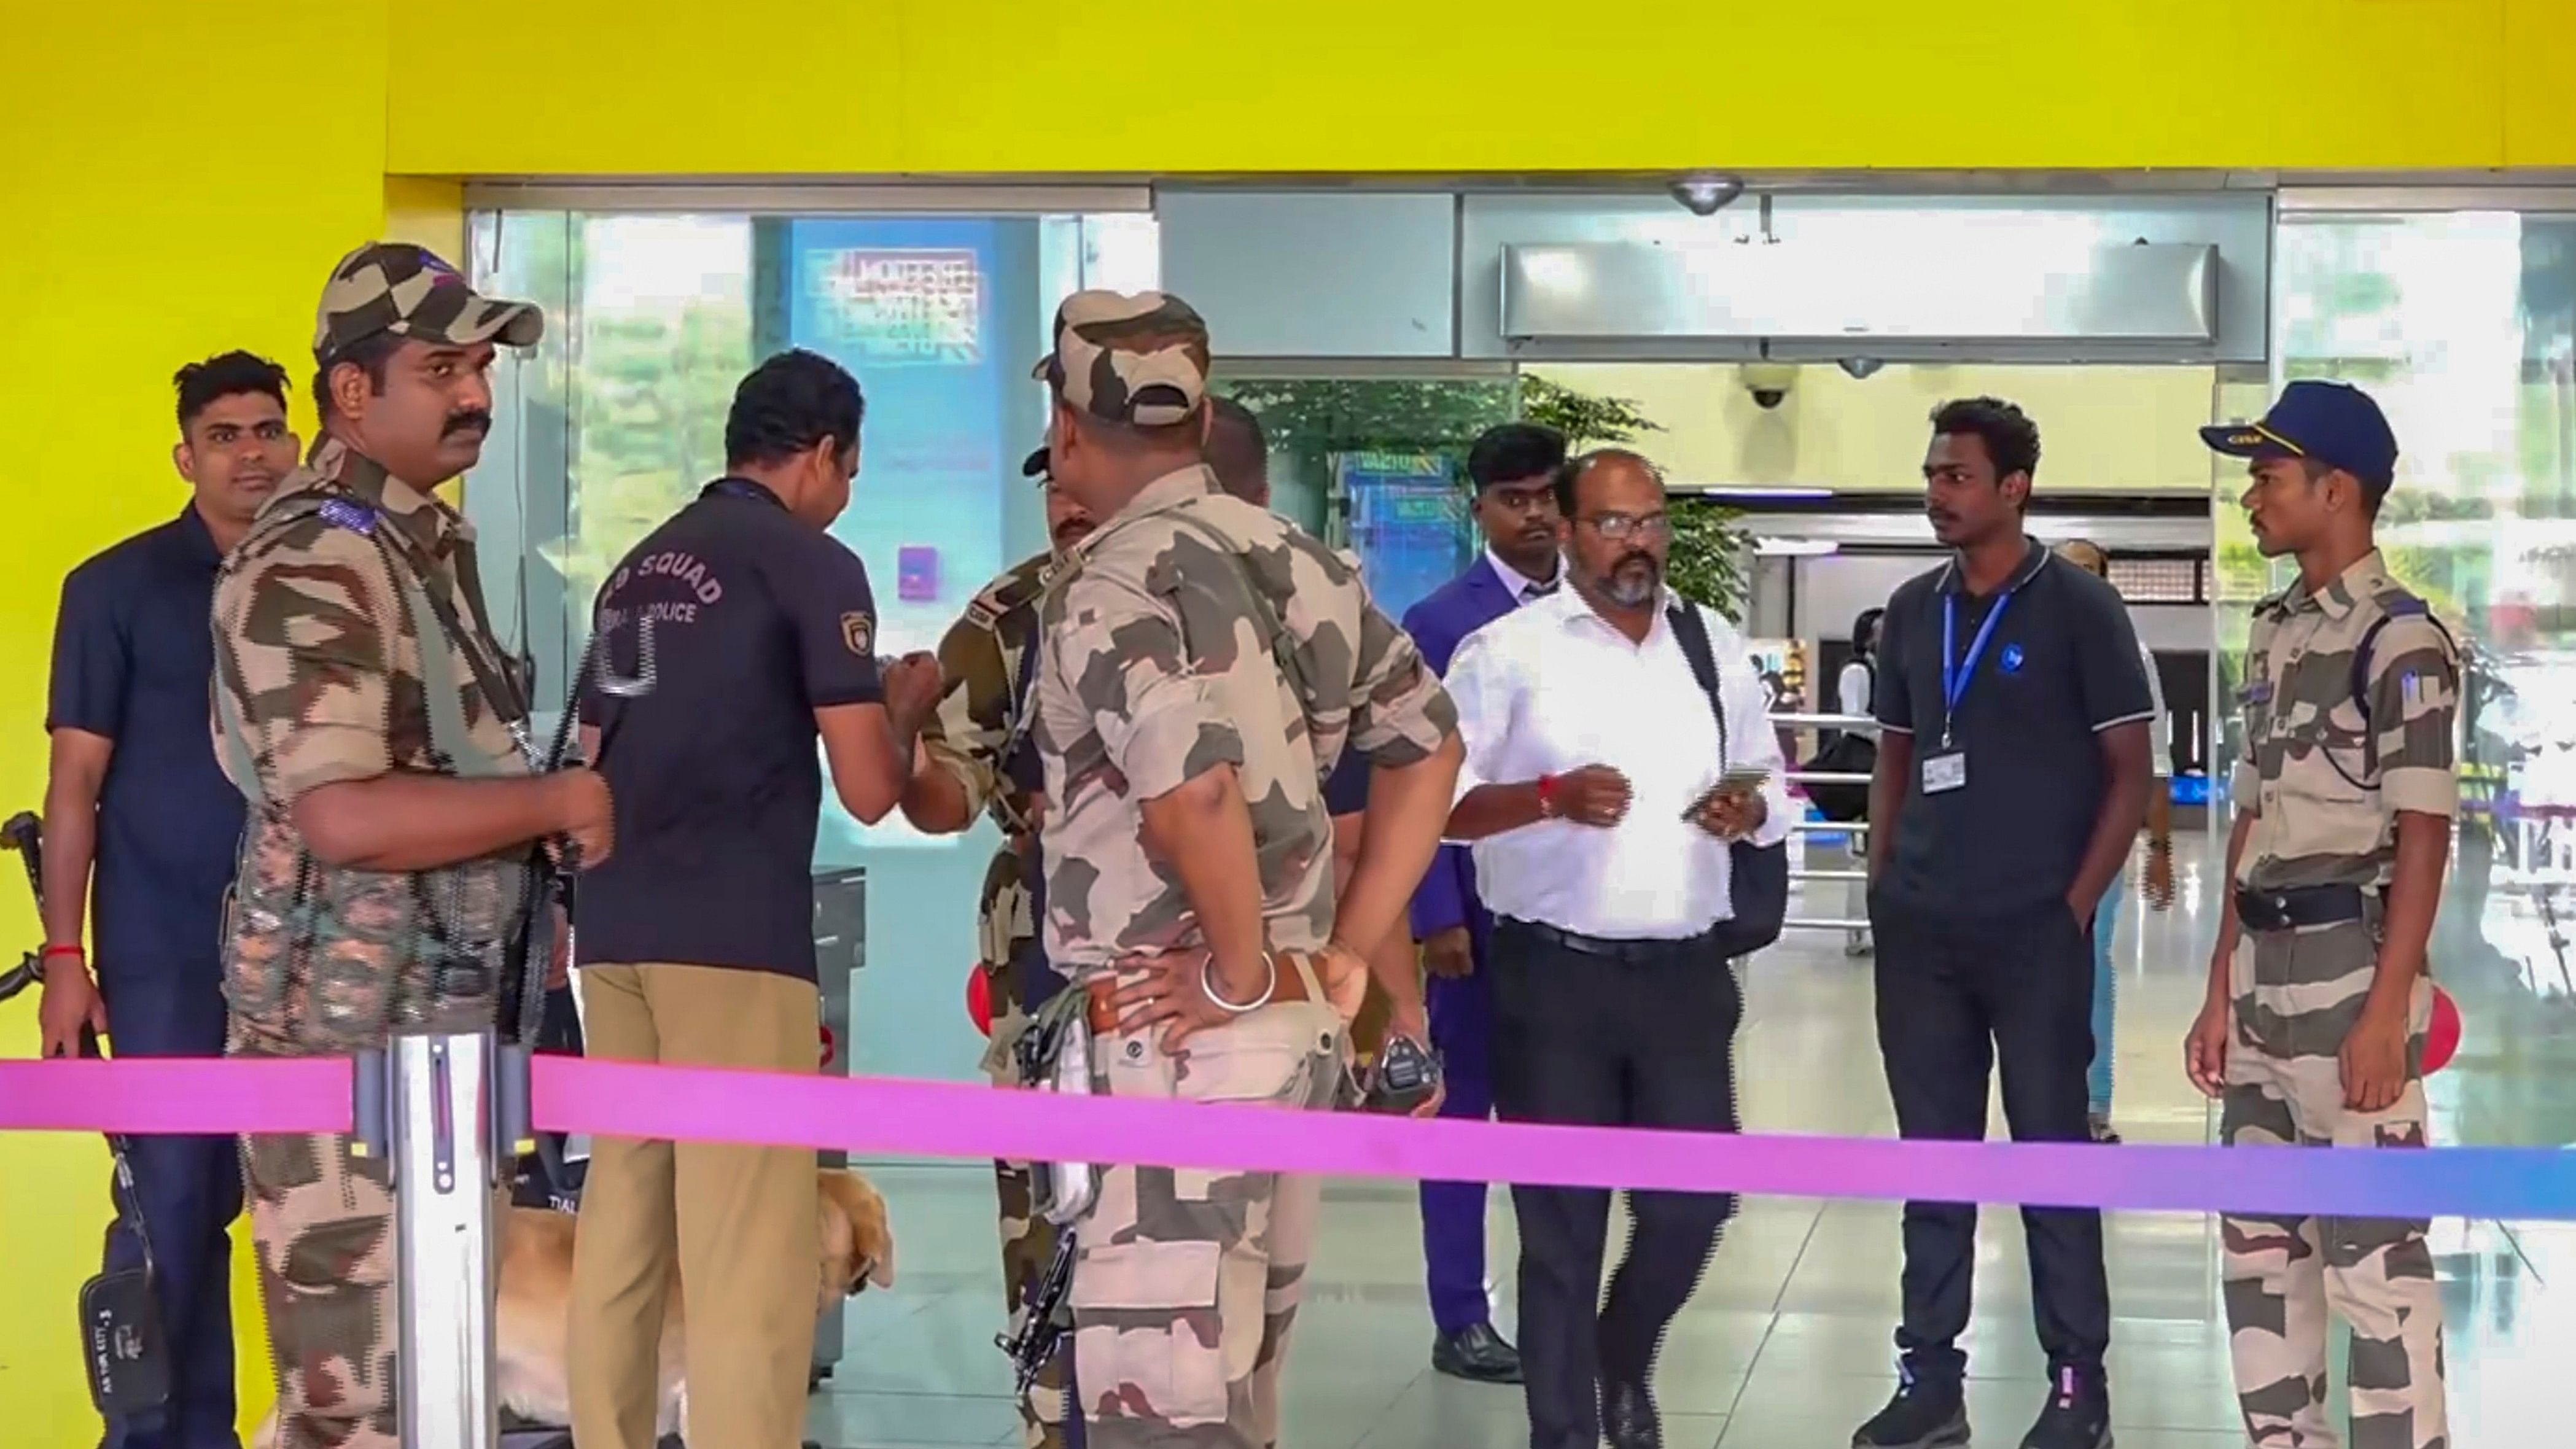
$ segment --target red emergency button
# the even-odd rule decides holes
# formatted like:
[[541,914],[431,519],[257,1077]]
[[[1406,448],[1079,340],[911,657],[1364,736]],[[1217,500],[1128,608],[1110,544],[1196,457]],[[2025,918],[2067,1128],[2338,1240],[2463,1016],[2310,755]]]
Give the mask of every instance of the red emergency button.
[[827,1068],[833,1063],[836,1053],[836,1042],[832,1030],[827,1025],[820,1028],[820,1067]]

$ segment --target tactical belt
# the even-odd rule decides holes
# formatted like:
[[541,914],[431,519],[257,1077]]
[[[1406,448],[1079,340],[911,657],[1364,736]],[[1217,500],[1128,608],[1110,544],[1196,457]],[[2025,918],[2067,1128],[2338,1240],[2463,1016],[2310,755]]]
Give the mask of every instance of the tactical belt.
[[2322,927],[2367,919],[2370,903],[2378,893],[2356,885],[2340,884],[2265,890],[2241,886],[2234,893],[2238,918],[2243,929],[2259,932],[2273,932]]

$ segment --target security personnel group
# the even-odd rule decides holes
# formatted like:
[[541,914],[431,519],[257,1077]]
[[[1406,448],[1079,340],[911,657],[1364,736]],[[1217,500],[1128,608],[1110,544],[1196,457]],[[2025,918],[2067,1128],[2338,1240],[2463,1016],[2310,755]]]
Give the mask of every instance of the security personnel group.
[[[42,1031],[45,1054],[344,1056],[409,1030],[486,1030],[576,966],[590,1051],[608,1057],[811,1071],[818,1019],[809,861],[826,787],[850,815],[950,834],[988,815],[1003,829],[977,908],[995,1084],[1157,1099],[1734,1132],[1740,960],[1765,873],[1801,812],[1746,639],[1670,586],[1665,482],[1647,458],[1510,422],[1467,453],[1482,554],[1397,623],[1378,610],[1356,564],[1270,511],[1260,419],[1210,391],[1210,329],[1179,297],[1082,292],[1063,302],[1036,370],[1050,425],[1019,471],[1045,490],[1048,546],[978,590],[935,652],[880,659],[868,570],[831,532],[861,475],[864,396],[843,367],[804,350],[764,360],[735,392],[722,473],[611,570],[575,691],[579,748],[540,750],[528,677],[490,627],[472,527],[434,490],[474,466],[492,424],[492,360],[541,337],[536,306],[484,297],[428,250],[378,242],[332,269],[316,316],[311,447],[288,430],[286,371],[237,351],[180,370],[174,461],[192,496],[176,519],[99,553],[64,582],[48,712]],[[2016,1140],[2111,1141],[2098,951],[2156,785],[2161,699],[2107,571],[2026,532],[2039,429],[2010,403],[1975,397],[1936,411],[1923,464],[1926,512],[1950,559],[1898,589],[1876,617],[1864,694],[1882,733],[1869,794],[1866,895],[1881,1063],[1903,1137],[1982,1139],[1992,1070]],[[2298,582],[2255,608],[2222,933],[2184,1067],[2222,1107],[2228,1145],[2422,1146],[2429,937],[2457,798],[2458,649],[2372,544],[2398,447],[2375,403],[2347,385],[2297,382],[2261,421],[2206,433],[2251,470],[2243,502],[2263,553],[2296,559]],[[1276,1446],[1288,1356],[1323,1200],[1312,1176],[996,1162],[1000,1258],[1029,1446]],[[398,1443],[393,1184],[344,1134],[143,1139],[104,1252],[110,1268],[148,1260],[172,1373],[164,1406],[105,1426],[126,1449],[236,1449],[227,1229],[247,1205],[287,1449]],[[812,1336],[812,1151],[603,1139],[582,1189],[568,1351],[575,1434],[586,1449],[650,1449],[659,1330],[675,1290],[687,1303],[688,1442],[700,1449],[784,1449],[801,1441]],[[1726,1194],[1631,1193],[1628,1250],[1602,1290],[1610,1193],[1519,1186],[1518,1346],[1496,1327],[1482,1183],[1421,1184],[1433,1367],[1523,1392],[1533,1449],[1660,1446],[1656,1359],[1735,1207]],[[2350,1323],[2353,1449],[2444,1444],[2442,1322],[2423,1222],[2226,1217],[2223,1293],[2247,1437],[2267,1449],[2337,1443],[2324,1402],[2327,1310]],[[1852,1436],[1857,1449],[1964,1445],[1974,1206],[1907,1204],[1894,1393]],[[2109,1449],[2111,1313],[2097,1212],[2023,1209],[2046,1379],[2024,1449]]]

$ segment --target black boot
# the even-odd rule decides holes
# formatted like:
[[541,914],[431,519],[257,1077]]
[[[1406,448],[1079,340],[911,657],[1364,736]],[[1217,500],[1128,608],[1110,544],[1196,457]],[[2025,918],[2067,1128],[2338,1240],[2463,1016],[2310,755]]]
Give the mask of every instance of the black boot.
[[1962,1383],[1956,1379],[1922,1379],[1902,1367],[1900,1386],[1886,1406],[1856,1432],[1851,1442],[1854,1449],[1955,1449],[1970,1442]]
[[2107,1382],[2101,1370],[2062,1365],[2054,1372],[2049,1397],[2038,1418],[2022,1442],[2021,1449],[2112,1449],[2113,1440],[2109,1422]]

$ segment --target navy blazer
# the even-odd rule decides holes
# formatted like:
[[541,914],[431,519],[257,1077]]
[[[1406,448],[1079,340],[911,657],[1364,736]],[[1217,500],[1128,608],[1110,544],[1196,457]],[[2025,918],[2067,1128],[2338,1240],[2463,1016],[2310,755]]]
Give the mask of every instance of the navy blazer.
[[[1516,609],[1518,603],[1489,556],[1481,552],[1467,570],[1415,604],[1400,621],[1433,672],[1444,675],[1456,649],[1469,634]],[[1444,843],[1413,897],[1410,915],[1415,938],[1422,941],[1443,930],[1465,925],[1479,941],[1490,927],[1490,917],[1476,893],[1473,860],[1468,846]]]

